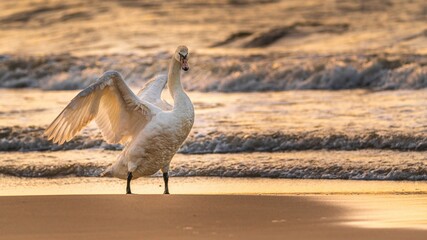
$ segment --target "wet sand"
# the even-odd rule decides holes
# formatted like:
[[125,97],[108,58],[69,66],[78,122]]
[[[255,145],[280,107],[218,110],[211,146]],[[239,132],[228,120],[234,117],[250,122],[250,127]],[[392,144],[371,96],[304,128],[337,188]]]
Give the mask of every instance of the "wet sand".
[[[416,195],[427,196],[427,181],[380,181],[366,180],[296,179],[254,178],[186,177],[171,177],[169,181],[169,189],[171,194],[176,194],[185,195],[192,194],[215,195],[301,195],[324,196],[331,195],[354,196],[358,195],[371,196],[385,195],[398,196],[411,196]],[[86,195],[125,194],[126,181],[114,178],[81,177],[37,178],[9,177],[0,177],[0,196],[20,196],[43,195]],[[163,193],[164,188],[162,176],[154,177],[139,178],[132,181],[132,189],[135,194],[159,194]]]
[[425,239],[427,231],[406,229],[364,228],[349,225],[351,209],[333,201],[305,196],[265,196],[243,195],[71,195],[67,196],[22,196],[0,197],[0,230],[2,239],[158,239],[172,238],[179,239],[345,239]]

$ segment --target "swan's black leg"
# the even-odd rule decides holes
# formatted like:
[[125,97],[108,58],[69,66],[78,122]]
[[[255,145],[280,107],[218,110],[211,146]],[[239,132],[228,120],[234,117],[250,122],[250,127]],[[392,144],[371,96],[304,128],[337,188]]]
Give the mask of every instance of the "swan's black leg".
[[166,173],[163,173],[163,178],[165,185],[164,195],[165,194],[169,194],[168,183],[168,181],[169,177],[168,172],[164,172]]
[[132,177],[132,172],[128,172],[127,182],[126,193],[127,194],[132,194],[130,186],[130,182],[131,182],[133,175]]

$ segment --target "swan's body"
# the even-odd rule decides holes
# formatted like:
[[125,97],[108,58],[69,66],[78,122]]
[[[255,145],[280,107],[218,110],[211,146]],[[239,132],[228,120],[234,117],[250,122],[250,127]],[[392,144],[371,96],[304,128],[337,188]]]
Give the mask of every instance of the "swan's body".
[[[78,94],[46,130],[46,135],[55,142],[61,144],[72,139],[81,129],[94,119],[99,127],[105,140],[110,143],[124,143],[125,147],[114,164],[106,170],[106,174],[128,180],[127,193],[130,193],[130,181],[135,178],[151,175],[161,169],[165,182],[165,193],[168,193],[167,183],[169,166],[172,158],[190,132],[194,121],[194,110],[192,102],[183,89],[180,80],[180,69],[188,70],[187,60],[188,52],[186,47],[180,46],[172,58],[169,68],[168,78],[159,78],[147,83],[143,89],[136,95],[132,92],[123,80],[120,74],[114,71],[107,72],[96,82]],[[161,99],[161,94],[166,82],[174,101],[174,106],[170,105]]]

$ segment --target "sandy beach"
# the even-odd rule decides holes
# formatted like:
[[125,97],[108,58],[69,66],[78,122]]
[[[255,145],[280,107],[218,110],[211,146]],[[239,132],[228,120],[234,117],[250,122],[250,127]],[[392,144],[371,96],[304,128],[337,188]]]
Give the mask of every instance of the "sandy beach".
[[243,195],[70,195],[68,196],[16,196],[0,197],[0,211],[2,216],[0,225],[1,239],[161,239],[315,239],[425,239],[427,231],[414,229],[363,228],[349,224],[351,208],[336,203],[344,201],[339,197],[335,197],[336,202],[329,198],[317,198],[306,196],[265,196]]
[[189,177],[171,177],[170,188],[172,195],[162,195],[163,189],[161,177],[140,178],[134,181],[134,195],[124,195],[124,181],[112,178],[93,178],[76,177],[54,178],[31,178],[3,177],[0,186],[0,239],[166,239],[170,238],[179,239],[339,239],[425,239],[427,232],[427,183],[420,181],[373,181],[298,179]]

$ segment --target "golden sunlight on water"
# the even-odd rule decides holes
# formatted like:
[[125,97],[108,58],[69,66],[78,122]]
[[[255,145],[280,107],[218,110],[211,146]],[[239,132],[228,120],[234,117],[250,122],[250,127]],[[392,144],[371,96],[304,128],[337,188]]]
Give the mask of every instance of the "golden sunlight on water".
[[[418,196],[422,198],[427,191],[427,183],[423,182],[405,181],[396,182],[384,181],[368,181],[328,180],[304,179],[280,179],[256,178],[180,177],[171,178],[171,192],[174,194],[256,194],[303,195],[333,195],[350,196],[344,198],[349,200],[353,199],[362,199],[359,195],[367,195],[380,196],[386,194],[399,195],[411,194],[408,198],[414,194],[414,200]],[[59,194],[63,195],[78,194],[121,194],[124,190],[124,181],[119,179],[105,178],[72,177],[48,179],[44,178],[11,178],[3,178],[0,191],[0,195],[6,196],[29,195],[52,195]],[[163,180],[159,177],[152,177],[148,178],[135,179],[134,190],[136,194],[157,194],[162,193],[163,187]],[[374,202],[371,206],[365,206],[370,209],[376,204],[379,205],[379,202]]]
[[334,53],[360,51],[376,51],[422,53],[426,52],[425,42],[422,38],[425,25],[425,14],[422,1],[337,1],[333,0],[321,1],[251,1],[247,3],[243,1],[154,1],[93,1],[76,0],[62,1],[36,1],[1,1],[0,6],[0,18],[2,25],[0,43],[0,52],[5,53],[18,52],[22,54],[46,54],[62,52],[80,55],[118,53],[144,53],[172,48],[180,41],[197,49],[223,52],[223,48],[240,48],[257,47],[269,52],[303,52]]
[[[288,133],[309,132],[336,132],[350,132],[354,134],[359,134],[371,131],[378,133],[385,133],[390,132],[403,134],[407,133],[414,134],[427,133],[427,125],[424,120],[427,113],[427,90],[371,92],[360,90],[348,90],[346,91],[304,91],[253,93],[231,93],[227,94],[190,92],[190,95],[194,103],[197,116],[194,131],[206,133],[217,130],[232,132],[272,132],[284,130]],[[47,126],[56,116],[79,91],[54,91],[24,90],[0,90],[0,102],[5,103],[0,105],[0,126]]]

